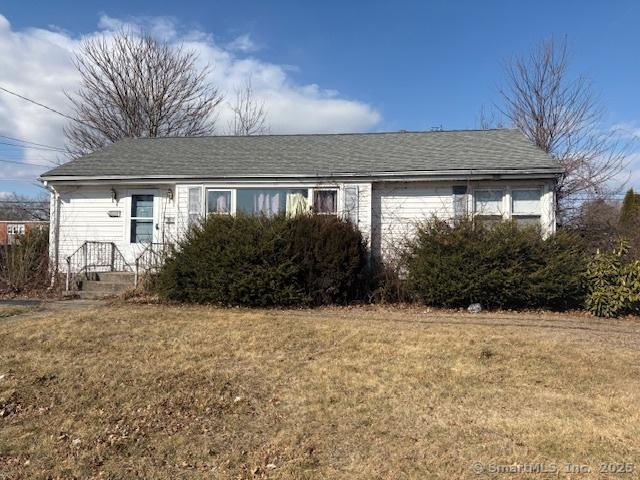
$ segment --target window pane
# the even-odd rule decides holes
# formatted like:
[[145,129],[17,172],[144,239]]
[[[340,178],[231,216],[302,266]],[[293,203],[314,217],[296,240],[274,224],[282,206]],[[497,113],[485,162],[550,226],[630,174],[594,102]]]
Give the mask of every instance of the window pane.
[[153,237],[153,221],[145,220],[132,220],[131,227],[131,242],[134,243],[151,242]]
[[475,201],[475,213],[483,215],[502,215],[502,206],[503,190],[479,190],[474,193]]
[[207,209],[208,213],[223,214],[230,213],[231,209],[231,192],[227,191],[208,190],[207,195]]
[[344,213],[347,219],[354,225],[358,225],[359,209],[358,210],[359,202],[359,189],[357,185],[347,185],[344,189]]
[[282,189],[270,188],[266,189],[246,188],[237,190],[236,199],[237,203],[236,210],[250,214],[263,214],[267,216],[272,216],[277,214],[286,213],[287,194],[299,194],[306,199],[307,195],[307,189]]
[[512,206],[513,214],[538,214],[540,211],[540,200],[541,194],[539,189],[520,189],[512,191]]
[[153,218],[153,195],[132,195],[132,208],[131,215],[132,217]]
[[525,227],[540,227],[540,216],[532,215],[528,215],[526,216],[518,216],[513,218],[516,223],[520,226]]
[[314,212],[322,214],[337,214],[337,190],[320,190],[314,192]]
[[202,187],[190,187],[188,190],[188,223],[189,227],[193,226],[198,223],[202,215],[201,201],[202,191]]

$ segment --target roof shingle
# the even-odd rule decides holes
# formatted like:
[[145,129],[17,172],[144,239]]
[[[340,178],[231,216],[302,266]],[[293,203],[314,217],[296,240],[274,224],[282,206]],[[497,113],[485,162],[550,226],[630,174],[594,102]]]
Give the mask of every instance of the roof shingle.
[[111,177],[116,176],[139,177],[203,177],[208,178],[270,176],[328,176],[340,174],[376,174],[396,172],[430,172],[464,170],[542,170],[559,173],[561,167],[555,160],[532,144],[518,130],[508,129],[476,130],[380,133],[240,136],[183,137],[126,139],[52,169],[41,176],[46,179],[71,176]]

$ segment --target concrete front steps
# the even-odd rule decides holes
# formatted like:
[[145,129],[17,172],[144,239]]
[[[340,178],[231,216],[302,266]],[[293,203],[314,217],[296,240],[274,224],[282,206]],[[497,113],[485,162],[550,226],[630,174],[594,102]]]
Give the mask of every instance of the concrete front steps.
[[89,274],[81,280],[77,294],[82,299],[98,299],[120,295],[134,287],[134,274],[127,272],[101,272]]

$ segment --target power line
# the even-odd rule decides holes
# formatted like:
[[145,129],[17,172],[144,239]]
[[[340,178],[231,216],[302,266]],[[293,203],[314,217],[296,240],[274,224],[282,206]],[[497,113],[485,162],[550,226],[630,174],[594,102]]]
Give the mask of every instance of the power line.
[[9,94],[31,103],[54,113],[58,115],[78,123],[83,124],[86,126],[90,127],[92,126],[88,124],[71,116],[61,112],[55,109],[44,104],[22,95],[8,89],[4,87],[0,86],[0,90],[1,90]]
[[1,138],[9,139],[10,140],[28,144],[36,146],[48,148],[54,150],[58,150],[64,153],[64,149],[60,147],[56,147],[49,145],[29,141],[18,138],[8,136],[4,135],[0,135]]
[[4,159],[0,159],[0,163],[1,162],[16,164],[28,166],[31,165],[47,167],[51,168],[54,165],[50,165],[39,163],[33,163],[21,162],[16,160]]
[[31,149],[49,151],[55,151],[59,153],[64,153],[62,150],[50,147],[43,147],[24,145],[17,144],[8,142],[4,142],[0,141],[0,145],[4,145],[22,148],[27,149]]

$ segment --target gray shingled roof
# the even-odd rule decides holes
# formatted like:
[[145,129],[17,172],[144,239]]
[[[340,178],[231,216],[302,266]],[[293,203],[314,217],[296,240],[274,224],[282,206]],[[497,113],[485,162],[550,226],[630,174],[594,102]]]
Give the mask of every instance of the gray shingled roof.
[[543,170],[549,172],[559,172],[559,164],[531,143],[518,131],[510,129],[483,130],[342,134],[272,135],[245,137],[227,136],[126,139],[50,170],[41,176],[46,179],[63,176],[96,177],[126,176],[131,177],[190,177],[323,176],[343,174],[376,174],[396,172],[493,171]]

